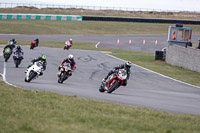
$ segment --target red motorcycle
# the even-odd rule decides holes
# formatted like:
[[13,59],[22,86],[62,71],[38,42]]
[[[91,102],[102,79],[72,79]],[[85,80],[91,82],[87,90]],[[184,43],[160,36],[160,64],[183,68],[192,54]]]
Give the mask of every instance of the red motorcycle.
[[127,73],[125,69],[119,69],[119,70],[109,76],[107,80],[104,82],[103,81],[100,87],[99,90],[101,92],[107,91],[107,93],[111,93],[122,85],[124,81],[127,77]]
[[31,41],[30,48],[31,49],[35,49],[33,48],[38,47],[39,41],[39,39],[38,39]]
[[71,45],[70,41],[67,41],[65,42],[64,51],[65,49],[70,50],[68,49],[72,46]]

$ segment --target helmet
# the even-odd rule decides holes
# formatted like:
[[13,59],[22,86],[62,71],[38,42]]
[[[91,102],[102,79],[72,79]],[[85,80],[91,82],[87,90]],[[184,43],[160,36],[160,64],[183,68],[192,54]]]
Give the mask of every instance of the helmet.
[[42,58],[41,56],[43,63],[46,59],[46,55],[42,55]]
[[15,42],[16,40],[13,38],[11,41]]
[[21,50],[21,47],[19,45],[15,48],[18,50]]
[[70,43],[72,43],[72,39],[71,38],[69,39]]
[[68,55],[68,59],[70,62],[73,61],[73,56],[74,55],[70,54]]
[[132,67],[131,66],[131,61],[129,61],[125,63],[125,67],[128,68]]
[[39,42],[39,39],[37,38],[34,40],[37,42]]

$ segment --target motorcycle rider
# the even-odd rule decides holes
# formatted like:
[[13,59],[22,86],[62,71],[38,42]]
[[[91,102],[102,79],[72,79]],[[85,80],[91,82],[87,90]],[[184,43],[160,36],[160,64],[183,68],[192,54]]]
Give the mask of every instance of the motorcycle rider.
[[39,42],[39,39],[37,38],[31,42],[31,46],[32,45],[38,46]]
[[15,48],[16,43],[17,43],[15,39],[14,38],[12,39],[9,41],[8,40],[8,45],[5,46],[3,50],[3,52],[4,54],[6,50],[8,47],[11,51],[11,54],[14,47]]
[[[14,54],[17,53],[21,53],[23,56],[24,53],[20,45],[18,45],[15,50],[14,53]],[[23,57],[22,58],[23,60]]]
[[66,49],[69,50],[70,46],[71,48],[73,44],[73,42],[71,38],[65,42],[65,45],[67,45]]
[[23,53],[23,51],[20,45],[18,45],[15,50],[14,53]]
[[[60,76],[61,72],[60,70],[61,68],[64,64],[65,63],[70,63],[72,71],[73,70],[77,69],[76,68],[76,61],[75,63],[74,58],[72,54],[69,54],[67,58],[62,61],[60,66],[58,67],[58,71],[60,72],[57,73],[58,77]],[[72,74],[72,73],[68,73],[70,77]]]
[[124,64],[122,64],[116,67],[114,67],[114,69],[110,71],[106,77],[101,81],[104,82],[105,82],[111,74],[115,73],[117,70],[121,69],[125,69],[127,72],[127,76],[126,81],[125,79],[122,85],[125,86],[127,85],[127,80],[129,79],[130,75],[131,62],[129,61],[128,61]]
[[[46,55],[43,54],[43,55],[39,57],[34,59],[31,61],[32,63],[33,64],[27,65],[27,69],[28,71],[28,67],[29,69],[35,62],[40,61],[42,62],[43,70],[44,72],[46,70],[46,66],[47,64],[46,59]],[[43,75],[43,72],[41,72],[39,76]],[[27,72],[26,70],[25,74]]]
[[15,46],[17,42],[14,38],[12,39],[8,42],[8,45],[11,45],[12,49],[16,47]]

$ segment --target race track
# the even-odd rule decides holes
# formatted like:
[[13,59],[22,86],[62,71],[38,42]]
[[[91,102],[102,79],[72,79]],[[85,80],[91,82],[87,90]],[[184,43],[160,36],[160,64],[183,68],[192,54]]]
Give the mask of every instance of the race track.
[[[103,101],[107,101],[117,103],[134,106],[142,107],[176,113],[180,113],[193,114],[200,115],[200,88],[187,85],[164,77],[144,69],[137,66],[133,65],[131,69],[131,76],[126,87],[121,87],[117,90],[112,93],[113,94],[101,93],[98,91],[101,81],[109,71],[115,66],[125,62],[120,60],[107,55],[107,54],[98,51],[78,50],[71,49],[68,51],[64,51],[63,49],[55,48],[50,48],[38,47],[34,50],[30,50],[28,46],[22,46],[25,53],[24,59],[18,69],[14,67],[14,63],[11,57],[4,66],[4,61],[2,57],[0,59],[0,73],[4,73],[3,72],[6,67],[6,80],[10,83],[17,86],[27,89],[32,89],[46,91],[57,92],[66,95],[75,95],[79,97],[89,98]],[[24,82],[25,73],[26,65],[30,63],[31,60],[42,54],[47,54],[47,69],[44,73],[44,75],[34,80],[30,83]],[[70,53],[74,55],[77,63],[77,68],[71,77],[66,81],[62,84],[58,84],[56,75],[58,66],[63,59]]]

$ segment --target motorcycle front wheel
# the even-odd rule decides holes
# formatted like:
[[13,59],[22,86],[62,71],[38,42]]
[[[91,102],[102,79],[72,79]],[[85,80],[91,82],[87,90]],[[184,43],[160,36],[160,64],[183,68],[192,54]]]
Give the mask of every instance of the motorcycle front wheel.
[[29,79],[28,78],[27,82],[30,82],[33,78],[37,76],[37,73],[35,72],[30,72]]
[[117,90],[118,83],[119,85],[118,81],[115,81],[111,86],[107,92],[110,93],[112,93],[116,88]]

